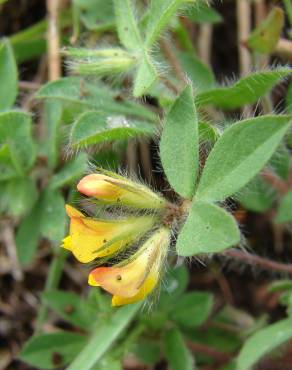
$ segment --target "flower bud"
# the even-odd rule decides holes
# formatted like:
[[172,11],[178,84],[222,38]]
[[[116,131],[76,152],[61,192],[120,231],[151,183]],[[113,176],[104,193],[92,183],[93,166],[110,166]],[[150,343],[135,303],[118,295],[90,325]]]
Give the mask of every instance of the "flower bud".
[[120,73],[129,70],[137,61],[136,57],[130,54],[125,50],[118,48],[93,49],[93,50],[82,48],[67,48],[62,52],[72,58],[68,63],[71,70],[75,73],[83,75],[98,75],[98,76],[116,73]]
[[87,196],[94,197],[104,204],[121,205],[143,209],[158,209],[165,206],[165,200],[153,192],[145,186],[134,182],[120,176],[109,176],[106,174],[93,174],[85,176],[78,184],[77,190]]

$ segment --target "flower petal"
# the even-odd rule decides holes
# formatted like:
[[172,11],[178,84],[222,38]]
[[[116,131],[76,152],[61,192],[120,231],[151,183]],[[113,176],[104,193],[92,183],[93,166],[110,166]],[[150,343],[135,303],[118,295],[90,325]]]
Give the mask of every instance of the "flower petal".
[[118,250],[126,246],[142,235],[153,226],[155,219],[151,216],[142,216],[138,218],[130,217],[126,219],[112,221],[93,219],[85,216],[80,212],[69,206],[66,209],[71,218],[70,229],[69,235],[70,239],[65,238],[63,247],[71,250],[74,255],[80,262],[87,263],[97,258],[113,254]]
[[[169,230],[162,228],[155,233],[145,242],[140,251],[135,254],[132,261],[123,266],[109,267],[98,267],[90,273],[90,281],[93,281],[99,284],[105,290],[118,297],[126,298],[143,297],[151,291],[157,282],[161,268],[162,262],[166,253],[169,242]],[[113,305],[117,302],[122,302],[118,298],[114,298]]]
[[67,215],[71,218],[74,217],[84,217],[84,215],[79,211],[73,207],[67,204],[66,203],[65,207]]
[[[77,186],[77,190],[82,193],[88,196],[92,196],[106,200],[116,200],[121,194],[123,189],[118,187],[115,183],[116,180],[109,177],[105,175],[99,174],[92,174],[88,175],[81,179]],[[111,182],[106,181],[111,179]]]
[[137,294],[131,297],[124,297],[116,295],[115,294],[112,298],[112,306],[120,306],[122,305],[134,303],[144,299],[146,296],[150,294],[157,284],[158,280],[158,274],[149,274],[149,275],[145,281],[140,288]]
[[88,278],[88,285],[93,286],[100,286],[93,278],[91,274],[90,274]]
[[62,240],[63,245],[62,243],[62,246],[63,248],[69,250],[71,250],[72,244],[70,235],[66,237]]

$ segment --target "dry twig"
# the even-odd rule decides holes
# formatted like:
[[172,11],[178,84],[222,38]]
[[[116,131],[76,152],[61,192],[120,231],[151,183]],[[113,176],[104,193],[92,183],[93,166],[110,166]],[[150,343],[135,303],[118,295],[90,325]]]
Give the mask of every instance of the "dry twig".
[[204,24],[200,26],[198,41],[198,52],[203,62],[208,65],[211,65],[211,58],[212,42],[212,38],[213,28],[212,24]]
[[59,49],[60,51],[60,44],[58,28],[58,20],[59,0],[47,0],[48,22],[49,23],[47,36],[48,42],[48,66],[49,80],[55,80],[60,78],[61,74],[61,59]]
[[11,270],[12,275],[16,281],[21,281],[23,278],[23,274],[18,261],[17,252],[14,236],[14,232],[13,225],[11,221],[3,221],[2,224],[2,239],[4,243],[6,248],[7,254],[9,257],[11,264],[12,269]]
[[265,270],[273,271],[283,273],[292,274],[292,264],[286,264],[279,262],[274,261],[255,255],[249,253],[245,251],[233,250],[229,250],[224,252],[224,255],[243,262],[250,265],[259,267]]
[[184,72],[176,56],[170,43],[165,39],[161,39],[159,43],[162,51],[167,60],[173,69],[174,73],[176,74],[177,78],[185,84],[187,83],[187,80]]

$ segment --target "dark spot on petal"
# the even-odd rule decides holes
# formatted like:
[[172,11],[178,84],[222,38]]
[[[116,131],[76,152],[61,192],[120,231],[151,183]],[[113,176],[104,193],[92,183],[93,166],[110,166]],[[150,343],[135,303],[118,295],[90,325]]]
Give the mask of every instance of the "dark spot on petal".
[[107,241],[107,239],[105,239],[104,238],[103,243],[106,243]]
[[121,275],[117,275],[116,278],[117,281],[121,281],[122,280],[122,276]]

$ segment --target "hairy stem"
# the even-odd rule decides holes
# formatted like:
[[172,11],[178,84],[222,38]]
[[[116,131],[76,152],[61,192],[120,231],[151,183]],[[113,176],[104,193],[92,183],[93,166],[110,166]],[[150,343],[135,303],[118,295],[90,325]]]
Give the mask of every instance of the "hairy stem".
[[250,265],[259,267],[266,270],[274,271],[284,273],[292,274],[292,264],[285,264],[280,262],[276,262],[256,255],[251,254],[245,251],[233,250],[229,250],[224,252],[224,255],[243,262]]

